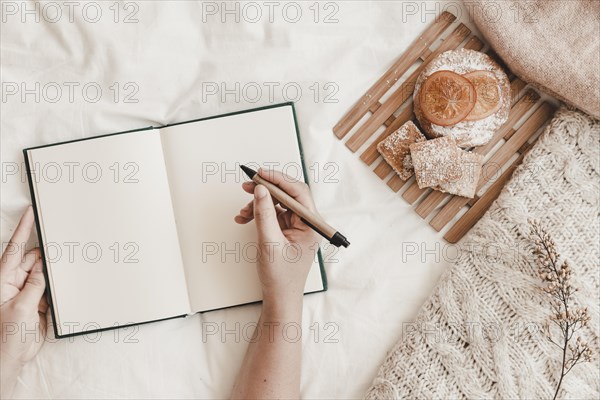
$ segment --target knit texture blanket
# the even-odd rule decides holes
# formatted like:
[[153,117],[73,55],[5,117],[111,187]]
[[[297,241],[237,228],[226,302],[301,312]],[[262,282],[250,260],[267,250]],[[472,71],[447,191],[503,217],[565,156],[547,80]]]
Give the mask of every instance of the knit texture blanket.
[[552,398],[560,375],[561,351],[546,338],[542,327],[551,312],[548,300],[540,289],[541,282],[533,254],[528,218],[537,219],[555,241],[563,258],[570,260],[573,271],[573,283],[581,290],[575,295],[579,304],[588,307],[592,320],[580,333],[594,350],[595,356],[591,363],[577,364],[565,378],[559,398],[588,399],[600,397],[599,330],[600,304],[600,240],[599,236],[600,122],[578,111],[561,108],[514,174],[495,203],[456,248],[457,260],[443,275],[438,285],[413,322],[404,324],[398,343],[387,356],[366,396],[370,399],[395,398],[503,398]]

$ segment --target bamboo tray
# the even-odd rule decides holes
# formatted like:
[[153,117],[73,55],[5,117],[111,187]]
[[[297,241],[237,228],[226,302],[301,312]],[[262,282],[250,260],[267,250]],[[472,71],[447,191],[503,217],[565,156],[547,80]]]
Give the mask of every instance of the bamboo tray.
[[[512,104],[508,120],[495,134],[489,144],[472,149],[487,158],[483,166],[483,173],[477,188],[478,196],[472,199],[452,195],[429,189],[419,189],[413,177],[407,181],[400,179],[380,156],[376,148],[378,143],[386,138],[413,117],[412,94],[416,80],[427,64],[439,54],[445,51],[462,47],[480,51],[485,44],[461,23],[450,33],[443,35],[457,17],[445,11],[438,17],[392,66],[362,97],[333,128],[334,135],[341,140],[348,138],[344,143],[352,152],[359,153],[362,161],[369,166],[379,161],[372,171],[395,192],[405,188],[401,196],[409,203],[415,205],[414,210],[424,219],[431,217],[429,224],[437,231],[441,231],[453,220],[443,239],[455,244],[469,231],[488,209],[536,139],[536,135],[554,114],[554,107],[546,101],[540,101],[540,95],[531,88],[526,88],[526,83],[513,76],[505,66],[511,80]],[[385,129],[371,143],[366,144],[381,128]],[[402,81],[400,80],[412,67],[417,68]],[[439,39],[443,40],[434,50],[430,47]],[[467,210],[457,220],[453,221],[466,207]],[[487,53],[499,62],[494,54]],[[390,94],[383,102],[382,99],[386,94]],[[527,119],[521,121],[528,114]]]

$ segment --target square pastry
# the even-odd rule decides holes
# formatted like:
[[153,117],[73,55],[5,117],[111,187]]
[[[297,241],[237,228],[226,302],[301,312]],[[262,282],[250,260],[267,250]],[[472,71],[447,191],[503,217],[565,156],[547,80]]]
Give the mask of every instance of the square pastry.
[[409,121],[404,124],[395,132],[378,144],[377,149],[384,159],[398,175],[402,180],[407,180],[413,175],[414,171],[409,148],[411,144],[422,142],[426,140],[425,136],[423,135],[412,121]]
[[442,137],[437,139],[411,145],[410,147],[417,183],[420,188],[430,187],[437,190],[464,197],[473,198],[480,178],[483,158],[481,155],[460,149],[451,137]]
[[461,174],[458,179],[442,183],[439,184],[438,190],[464,197],[471,198],[475,196],[482,169],[483,156],[479,154],[470,152],[460,149],[460,164]]
[[459,148],[453,138],[446,136],[417,143],[410,145],[410,149],[412,161],[414,167],[417,183],[420,189],[430,187],[434,188],[443,183],[455,180],[459,178],[461,174],[459,162],[460,155]]

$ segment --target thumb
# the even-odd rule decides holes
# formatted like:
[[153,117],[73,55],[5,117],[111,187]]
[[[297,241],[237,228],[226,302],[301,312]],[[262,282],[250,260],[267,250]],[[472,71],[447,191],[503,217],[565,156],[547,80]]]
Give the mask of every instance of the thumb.
[[42,268],[42,263],[41,259],[38,259],[30,272],[22,289],[16,298],[18,302],[22,302],[27,305],[30,305],[37,310],[39,304],[45,290],[46,284]]
[[262,185],[256,185],[254,192],[254,217],[257,227],[259,243],[272,242],[281,242],[284,238],[278,223],[276,211],[270,194],[266,188]]

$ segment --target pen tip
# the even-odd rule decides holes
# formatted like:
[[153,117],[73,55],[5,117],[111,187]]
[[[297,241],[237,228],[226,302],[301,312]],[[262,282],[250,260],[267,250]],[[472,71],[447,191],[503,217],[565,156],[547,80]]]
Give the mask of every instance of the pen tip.
[[345,236],[340,233],[341,232],[336,232],[332,238],[331,237],[330,243],[338,247],[342,246],[346,248],[350,245],[350,243]]
[[250,168],[244,165],[240,165],[240,167],[249,178],[251,179],[255,176],[257,172]]

